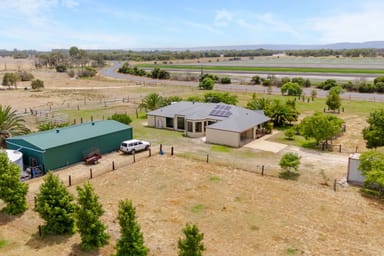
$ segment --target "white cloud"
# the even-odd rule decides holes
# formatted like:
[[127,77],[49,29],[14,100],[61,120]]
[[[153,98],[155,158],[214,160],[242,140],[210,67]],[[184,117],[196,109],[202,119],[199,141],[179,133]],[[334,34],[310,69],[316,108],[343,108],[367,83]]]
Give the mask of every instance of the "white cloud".
[[232,12],[223,9],[216,12],[213,25],[218,28],[238,27],[238,31],[245,29],[260,33],[263,32],[273,33],[278,32],[282,32],[287,33],[294,37],[300,37],[299,33],[289,24],[289,21],[283,21],[274,15],[270,13],[254,13],[247,11],[242,11]]
[[214,23],[215,26],[226,26],[233,21],[233,17],[232,13],[231,13],[226,10],[220,10],[216,12]]
[[316,18],[309,21],[309,24],[315,32],[320,33],[320,39],[321,43],[342,42],[359,42],[368,41],[383,40],[384,38],[381,31],[384,26],[384,21],[382,17],[382,11],[384,8],[384,3],[376,2],[365,2],[358,12],[341,12],[339,13]]
[[78,6],[80,4],[75,0],[62,0],[62,5],[65,7],[70,8],[74,8]]

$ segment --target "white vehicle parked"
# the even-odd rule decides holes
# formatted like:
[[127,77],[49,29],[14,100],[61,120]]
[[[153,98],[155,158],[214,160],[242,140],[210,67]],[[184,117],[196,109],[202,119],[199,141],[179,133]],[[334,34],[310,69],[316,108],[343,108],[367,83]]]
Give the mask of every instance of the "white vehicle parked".
[[127,140],[122,142],[120,146],[120,151],[124,152],[125,153],[134,153],[139,151],[148,150],[150,146],[150,142],[134,139],[130,140]]

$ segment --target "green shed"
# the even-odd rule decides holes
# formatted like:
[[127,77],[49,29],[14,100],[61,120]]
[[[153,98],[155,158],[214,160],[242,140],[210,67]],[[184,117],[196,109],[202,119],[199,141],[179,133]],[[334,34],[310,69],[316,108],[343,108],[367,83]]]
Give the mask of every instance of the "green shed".
[[34,166],[39,165],[44,172],[60,168],[82,161],[84,154],[92,150],[97,149],[100,154],[108,153],[119,149],[121,141],[131,139],[133,135],[132,127],[113,120],[108,120],[104,121],[97,121],[76,125],[20,136],[11,137],[6,140],[7,148],[19,151],[23,153],[24,166]]

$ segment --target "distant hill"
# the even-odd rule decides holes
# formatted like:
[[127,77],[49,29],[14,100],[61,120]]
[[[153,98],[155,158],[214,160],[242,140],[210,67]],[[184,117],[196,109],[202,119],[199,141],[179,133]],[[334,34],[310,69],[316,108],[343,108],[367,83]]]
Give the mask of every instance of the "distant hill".
[[267,44],[245,45],[219,46],[196,47],[184,48],[149,48],[133,49],[131,50],[140,51],[154,50],[165,51],[182,51],[187,50],[194,51],[217,50],[250,50],[259,49],[274,50],[278,51],[283,50],[307,50],[330,49],[336,50],[345,49],[364,49],[371,48],[384,49],[384,41],[370,41],[366,42],[343,42],[331,44],[276,44]]

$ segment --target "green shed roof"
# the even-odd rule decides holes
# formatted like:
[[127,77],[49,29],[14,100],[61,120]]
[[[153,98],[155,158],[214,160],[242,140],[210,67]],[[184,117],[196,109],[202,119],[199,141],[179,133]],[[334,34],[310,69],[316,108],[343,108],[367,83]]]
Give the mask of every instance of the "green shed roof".
[[12,140],[23,140],[43,150],[56,147],[63,145],[70,144],[79,141],[85,140],[112,133],[129,129],[132,127],[113,120],[106,120],[104,121],[96,121],[82,124],[59,128],[51,130],[29,134],[27,135],[17,136],[7,139],[7,141],[12,142]]

